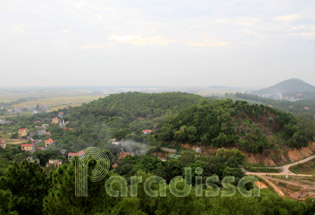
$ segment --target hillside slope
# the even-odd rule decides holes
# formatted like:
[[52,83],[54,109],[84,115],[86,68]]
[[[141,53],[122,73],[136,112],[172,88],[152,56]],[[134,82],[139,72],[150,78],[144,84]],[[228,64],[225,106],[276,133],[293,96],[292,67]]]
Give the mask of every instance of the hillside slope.
[[304,92],[315,92],[315,86],[313,86],[299,79],[294,78],[292,79],[286,80],[279,83],[273,86],[257,91],[256,94],[261,95],[271,94],[272,95],[278,95],[282,94],[295,92],[299,93]]
[[204,102],[181,111],[177,114],[164,121],[161,125],[157,137],[161,141],[169,142],[186,143],[218,147],[238,147],[250,153],[261,153],[276,149],[282,146],[287,146],[295,148],[299,148],[307,145],[309,140],[312,140],[314,133],[309,134],[302,127],[298,125],[297,121],[293,115],[281,112],[264,105],[250,105],[246,102],[242,101],[220,100],[222,101]]

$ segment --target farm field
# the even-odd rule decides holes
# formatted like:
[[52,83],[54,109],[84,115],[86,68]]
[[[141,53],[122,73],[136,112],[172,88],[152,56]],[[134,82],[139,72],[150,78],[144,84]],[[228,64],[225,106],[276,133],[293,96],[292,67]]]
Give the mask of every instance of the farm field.
[[77,106],[82,104],[83,103],[87,103],[89,102],[97,99],[104,96],[105,95],[79,95],[77,96],[60,96],[56,97],[42,98],[37,100],[24,102],[13,106],[13,107],[34,106],[38,104],[46,104],[48,108],[50,108],[52,110],[57,110],[63,108],[67,106]]

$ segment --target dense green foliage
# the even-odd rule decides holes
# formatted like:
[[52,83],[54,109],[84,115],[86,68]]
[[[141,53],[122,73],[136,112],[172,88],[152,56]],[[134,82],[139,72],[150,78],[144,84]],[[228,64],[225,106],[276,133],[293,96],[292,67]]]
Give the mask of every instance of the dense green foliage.
[[282,142],[292,147],[298,147],[307,146],[309,140],[312,140],[314,133],[310,132],[307,135],[307,130],[299,127],[297,122],[293,115],[281,112],[264,105],[251,105],[244,101],[220,100],[221,101],[208,102],[204,101],[203,103],[192,106],[184,110],[164,121],[161,126],[160,131],[156,137],[160,140],[169,142],[174,141],[181,143],[189,143],[220,147],[229,146],[238,146],[252,153],[262,152],[273,147],[275,142],[281,143]]
[[216,175],[220,177],[221,179],[225,176],[233,175],[237,178],[236,181],[244,175],[239,167],[243,163],[244,159],[244,155],[237,149],[229,150],[221,148],[217,150],[216,154],[212,156],[207,156],[201,155],[197,158],[195,152],[191,151],[182,151],[178,159],[170,159],[166,162],[157,159],[153,156],[147,156],[143,157],[135,156],[127,156],[125,159],[121,160],[116,170],[120,175],[125,176],[131,176],[136,174],[140,170],[141,170],[147,173],[152,173],[163,178],[168,182],[176,176],[181,175],[186,167],[190,167],[194,170],[195,168],[199,167],[203,168],[203,176],[209,176]]
[[19,214],[31,214],[38,215],[42,214],[43,204],[43,199],[47,194],[50,185],[47,177],[42,168],[36,163],[30,163],[25,160],[20,163],[15,163],[11,166],[9,166],[5,173],[0,179],[0,184],[1,192],[6,192],[6,195],[10,195],[11,203],[10,210],[19,212]]
[[[196,167],[204,167],[203,177],[219,172],[226,166],[223,175],[235,175],[235,171],[230,170],[239,165],[244,158],[238,150],[232,150],[220,149],[213,158],[199,157],[191,151],[184,151],[179,159],[171,159],[164,164],[155,158],[151,157],[127,157],[121,161],[117,170],[113,170],[102,180],[98,182],[92,182],[89,176],[88,181],[88,197],[75,197],[75,162],[63,165],[48,175],[37,164],[29,163],[25,161],[8,168],[4,177],[1,178],[0,201],[0,214],[8,214],[12,215],[23,214],[66,215],[70,214],[95,215],[125,215],[154,214],[158,215],[171,214],[175,215],[224,214],[257,214],[265,215],[282,214],[310,215],[315,213],[315,200],[308,199],[304,202],[280,198],[269,190],[262,190],[260,196],[254,197],[244,197],[237,192],[229,197],[222,197],[220,193],[217,197],[196,196],[196,189],[195,185],[186,197],[176,197],[170,191],[169,185],[166,186],[166,197],[149,197],[144,190],[144,181],[152,175],[161,173],[177,175],[182,175],[181,168],[185,165]],[[112,176],[117,176],[117,172],[126,172],[125,177],[129,182],[130,170],[134,176],[142,177],[142,181],[137,185],[137,196],[130,196],[130,190],[127,191],[127,197],[111,197],[105,190],[104,182]],[[94,168],[95,164],[93,160],[89,164],[89,172]],[[157,190],[157,184],[152,184],[153,189]],[[162,165],[165,169],[158,167]],[[114,189],[119,190],[119,186]]]
[[[49,125],[48,129],[57,145],[36,153],[22,152],[18,146],[9,145],[6,149],[0,148],[0,214],[20,215],[27,214],[63,215],[74,214],[104,215],[141,214],[176,215],[187,214],[286,214],[309,215],[315,213],[315,201],[309,199],[303,202],[280,198],[269,190],[262,190],[260,197],[243,197],[237,192],[233,197],[198,197],[194,194],[197,189],[195,181],[191,183],[193,187],[191,193],[185,197],[175,197],[170,191],[170,183],[174,177],[183,175],[184,168],[191,167],[194,178],[198,167],[202,168],[203,183],[208,176],[218,176],[220,181],[226,176],[235,176],[234,186],[244,174],[240,167],[244,161],[244,155],[236,148],[230,150],[222,148],[217,150],[215,154],[206,156],[190,150],[181,150],[177,158],[170,158],[166,161],[161,161],[155,155],[139,156],[128,156],[119,160],[120,148],[109,143],[109,138],[124,139],[132,139],[150,145],[157,146],[156,151],[163,145],[169,145],[173,143],[187,143],[218,147],[235,146],[253,153],[264,152],[278,145],[296,147],[306,146],[308,141],[314,138],[314,121],[303,118],[297,118],[290,114],[278,111],[265,105],[251,105],[245,102],[228,100],[214,101],[207,101],[196,95],[181,93],[148,94],[144,93],[123,93],[109,96],[79,107],[63,109],[63,120],[69,121],[66,130],[50,123],[51,119],[57,116],[58,112],[54,112],[29,116],[19,116],[11,119],[14,124],[1,126],[2,131],[16,136],[17,129],[27,127],[34,134],[33,138],[39,138],[36,134],[37,130],[33,122],[38,120]],[[93,182],[88,176],[89,197],[75,197],[75,167],[74,162],[67,163],[65,156],[61,154],[60,149],[77,151],[89,146],[96,146],[105,150],[111,161],[119,162],[117,168],[111,169],[109,175],[99,182]],[[110,197],[105,191],[104,185],[109,176],[122,176],[131,184],[130,176],[142,176],[143,180],[138,186],[138,196]],[[166,197],[149,197],[144,190],[144,180],[154,174],[166,180]],[[50,158],[61,158],[66,163],[56,169],[43,167]],[[23,161],[28,155],[40,158],[40,164]],[[154,133],[145,135],[140,131],[144,129],[153,129]],[[94,168],[95,161],[90,161],[89,172]],[[42,135],[42,141],[50,137]],[[217,187],[222,188],[221,183],[216,183]],[[210,187],[203,186],[204,191]],[[151,185],[156,188],[157,184]]]

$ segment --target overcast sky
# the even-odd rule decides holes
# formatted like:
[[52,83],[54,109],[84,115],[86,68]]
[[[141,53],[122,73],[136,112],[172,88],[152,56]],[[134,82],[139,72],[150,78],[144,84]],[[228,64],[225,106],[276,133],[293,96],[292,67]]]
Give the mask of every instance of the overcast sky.
[[0,0],[0,58],[1,86],[86,86],[101,85],[105,86],[126,85],[155,86],[210,86],[214,85],[251,87],[258,88],[268,86],[289,78],[300,78],[315,85],[315,0],[124,0]]

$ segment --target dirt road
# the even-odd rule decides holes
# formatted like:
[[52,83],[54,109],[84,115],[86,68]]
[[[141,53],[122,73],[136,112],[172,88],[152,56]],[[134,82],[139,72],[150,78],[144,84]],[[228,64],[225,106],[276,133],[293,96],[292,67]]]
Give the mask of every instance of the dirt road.
[[312,175],[302,174],[296,174],[290,171],[290,167],[300,164],[305,163],[315,158],[315,155],[313,155],[309,157],[299,161],[293,163],[278,167],[272,167],[275,168],[279,169],[282,171],[279,173],[272,173],[256,172],[252,172],[248,171],[243,168],[242,169],[246,175],[251,175],[256,176],[263,179],[264,180],[277,192],[279,196],[284,196],[284,194],[282,190],[272,182],[271,181],[271,180],[288,184],[294,186],[298,186],[304,188],[304,189],[315,190],[315,188],[311,186],[305,185],[299,183],[287,181],[285,180],[268,177],[268,175],[289,176],[311,177],[312,177]]

